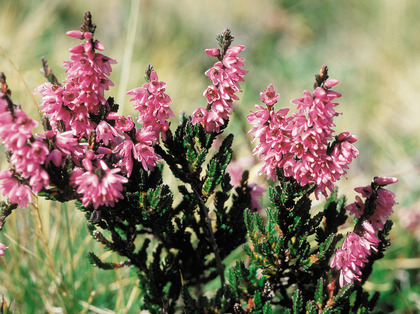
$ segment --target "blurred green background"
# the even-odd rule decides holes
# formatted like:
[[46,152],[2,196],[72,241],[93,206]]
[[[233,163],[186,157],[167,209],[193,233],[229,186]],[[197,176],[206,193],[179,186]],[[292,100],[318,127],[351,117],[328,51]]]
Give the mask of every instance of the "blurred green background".
[[[39,72],[41,56],[46,56],[59,81],[66,77],[61,63],[69,57],[68,49],[79,42],[64,35],[66,31],[79,28],[85,11],[90,10],[97,28],[95,36],[105,45],[105,54],[119,61],[110,77],[116,85],[107,95],[115,97],[123,113],[135,115],[124,92],[144,84],[143,75],[148,63],[152,63],[161,80],[167,81],[167,92],[174,101],[173,110],[177,116],[184,110],[190,113],[196,108],[205,104],[202,94],[209,82],[203,73],[215,62],[204,53],[204,49],[218,46],[214,36],[230,27],[235,38],[234,44],[245,45],[246,69],[250,71],[242,85],[243,92],[229,130],[237,138],[236,157],[249,155],[246,118],[249,109],[260,103],[259,92],[272,83],[281,96],[278,106],[290,106],[289,101],[312,87],[314,76],[324,64],[328,65],[330,77],[341,80],[335,89],[343,94],[338,111],[344,114],[336,119],[336,132],[348,131],[357,135],[360,157],[351,165],[348,178],[339,183],[340,193],[348,195],[349,201],[354,200],[354,187],[369,184],[374,176],[396,176],[401,179],[392,189],[397,195],[398,206],[392,217],[395,222],[391,246],[384,260],[379,261],[366,287],[382,293],[381,302],[387,302],[395,307],[395,314],[420,311],[420,208],[419,195],[420,79],[420,38],[418,34],[420,27],[420,2],[413,0],[332,1],[292,0],[217,0],[207,1],[185,0],[172,1],[156,0],[84,0],[46,1],[0,0],[0,46],[8,56],[0,51],[0,71],[5,72],[14,103],[19,103],[32,118],[40,120],[24,81],[31,91],[45,81]],[[108,272],[93,268],[86,260],[86,253],[92,250],[113,261],[119,261],[102,250],[89,236],[83,215],[70,205],[66,207],[39,200],[39,209],[15,210],[0,235],[0,241],[12,246],[0,260],[0,292],[8,302],[13,301],[17,312],[50,312],[119,313],[138,312],[140,293],[136,287],[136,273],[127,269]],[[2,156],[1,170],[8,166]],[[257,165],[251,176],[256,177]],[[392,311],[382,304],[384,311]]]

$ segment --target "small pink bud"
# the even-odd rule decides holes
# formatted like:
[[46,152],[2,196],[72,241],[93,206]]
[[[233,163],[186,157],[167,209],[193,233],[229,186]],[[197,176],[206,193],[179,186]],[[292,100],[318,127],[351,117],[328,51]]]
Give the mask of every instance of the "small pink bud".
[[340,133],[337,137],[337,140],[341,142],[342,141],[346,139],[350,134],[349,132],[344,132]]
[[105,171],[108,171],[109,169],[108,165],[101,159],[100,161],[99,159],[99,164],[101,168]]
[[96,40],[95,39],[94,46],[95,48],[101,51],[105,50],[104,49],[104,46],[103,45],[100,41]]
[[377,177],[375,178],[374,179],[374,183],[379,186],[383,186],[391,184],[398,182],[399,179],[395,177]]
[[158,77],[156,72],[154,71],[152,71],[150,75],[150,81],[158,81]]
[[82,160],[82,163],[84,167],[87,171],[92,172],[93,168],[91,160],[87,158],[86,158]]
[[318,88],[315,89],[313,93],[314,97],[319,98],[324,97],[326,95],[326,91],[323,89],[318,87]]
[[106,147],[99,147],[96,152],[99,154],[108,154],[112,153],[112,150]]
[[53,131],[52,130],[49,130],[45,131],[44,135],[48,138],[51,138],[55,135]]
[[227,56],[236,56],[245,49],[245,46],[241,45],[237,45],[239,46],[234,46],[229,48],[226,53]]
[[338,84],[339,82],[338,80],[334,79],[330,79],[326,81],[325,80],[324,87],[328,89],[329,89]]
[[357,137],[355,135],[352,135],[348,136],[346,140],[350,143],[355,143],[357,141]]
[[92,150],[88,150],[86,153],[86,158],[90,160],[94,158],[94,152]]
[[51,160],[55,166],[59,167],[61,163],[62,159],[62,153],[57,150],[53,150],[49,155],[48,157],[52,159]]
[[114,112],[109,112],[106,118],[112,120],[118,119],[120,116],[118,113]]
[[219,49],[215,48],[211,49],[206,49],[205,52],[210,56],[216,57],[220,55],[220,53]]
[[357,137],[356,136],[351,134],[348,132],[341,132],[337,137],[337,141],[341,142],[346,141],[350,143],[353,143],[357,141]]
[[83,33],[81,31],[75,30],[70,31],[66,32],[66,35],[72,37],[80,39],[84,38],[83,37]]
[[84,52],[89,53],[91,50],[92,52],[92,43],[88,41],[88,43],[87,41],[84,45]]
[[376,233],[375,232],[371,224],[367,221],[363,221],[363,223],[362,224],[364,228],[368,233],[372,234]]
[[84,32],[83,35],[84,39],[89,40],[93,39],[92,38],[92,33],[90,32]]
[[77,45],[69,49],[69,52],[74,53],[75,53],[79,54],[84,53],[85,49],[83,44],[78,44],[80,45]]

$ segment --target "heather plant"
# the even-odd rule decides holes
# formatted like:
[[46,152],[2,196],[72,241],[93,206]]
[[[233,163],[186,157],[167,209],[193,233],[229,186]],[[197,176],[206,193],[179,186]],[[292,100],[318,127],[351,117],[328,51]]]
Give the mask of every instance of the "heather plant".
[[[211,82],[204,92],[206,106],[181,115],[178,125],[172,131],[170,119],[175,116],[170,107],[172,100],[151,64],[145,71],[145,84],[127,92],[137,113],[136,117],[121,115],[113,98],[104,95],[114,84],[109,78],[115,60],[102,54],[104,47],[94,36],[96,27],[87,11],[81,28],[66,34],[83,42],[70,49],[70,60],[63,63],[67,76],[61,83],[43,58],[43,72],[47,82],[35,89],[41,96],[42,133],[32,134],[37,122],[29,117],[13,102],[4,74],[0,76],[0,132],[10,167],[0,173],[0,186],[7,201],[1,204],[0,227],[4,227],[7,218],[17,207],[26,208],[35,194],[57,202],[75,201],[75,206],[85,213],[89,231],[102,247],[122,257],[121,263],[110,263],[89,251],[88,260],[102,270],[115,271],[123,267],[135,268],[139,279],[143,309],[150,312],[223,313],[267,313],[284,312],[297,313],[370,312],[374,309],[380,293],[369,294],[363,287],[371,272],[375,261],[381,258],[390,241],[388,237],[392,224],[388,219],[395,204],[395,195],[385,187],[398,181],[391,177],[375,177],[370,185],[354,189],[360,194],[353,203],[346,205],[346,198],[339,195],[335,183],[345,175],[351,161],[360,154],[354,145],[358,138],[348,132],[334,133],[334,118],[340,114],[334,110],[341,94],[331,89],[339,83],[329,77],[326,65],[315,77],[313,91],[291,101],[294,108],[274,109],[280,97],[271,84],[260,94],[262,103],[248,115],[249,131],[258,142],[253,152],[263,162],[259,172],[267,179],[269,202],[264,210],[259,198],[267,188],[249,180],[249,171],[232,161],[234,135],[225,133],[247,71],[243,69],[245,59],[240,55],[245,47],[232,45],[233,37],[229,29],[216,37],[220,47],[204,51],[216,62],[205,74]],[[163,173],[166,166],[177,180],[177,186],[169,185]],[[0,243],[0,256],[10,247]],[[326,205],[313,206],[315,200]]]

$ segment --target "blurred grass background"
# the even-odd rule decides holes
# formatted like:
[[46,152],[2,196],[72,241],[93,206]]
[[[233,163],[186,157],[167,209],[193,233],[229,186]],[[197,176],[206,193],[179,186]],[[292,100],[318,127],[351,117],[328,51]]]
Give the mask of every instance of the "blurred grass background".
[[[250,72],[242,85],[243,91],[229,130],[236,135],[235,157],[250,155],[245,114],[259,102],[259,92],[272,83],[281,96],[278,106],[289,106],[289,100],[299,96],[304,89],[311,89],[315,75],[323,64],[329,65],[330,77],[341,80],[336,90],[343,94],[338,111],[344,114],[336,119],[336,132],[349,131],[357,135],[360,157],[351,165],[348,178],[339,184],[340,192],[353,199],[353,187],[369,184],[373,176],[398,176],[400,181],[390,188],[396,193],[399,204],[394,215],[395,226],[392,235],[392,245],[385,258],[378,263],[367,285],[368,289],[382,291],[381,301],[394,305],[396,314],[420,311],[420,235],[419,168],[420,106],[418,98],[420,88],[419,27],[420,2],[414,0],[324,1],[297,0],[165,1],[161,0],[55,1],[0,0],[0,47],[6,52],[18,72],[5,55],[0,52],[0,71],[5,72],[14,103],[19,103],[32,118],[39,119],[31,96],[25,88],[22,78],[32,90],[45,81],[39,72],[41,56],[46,56],[59,81],[65,77],[61,62],[69,57],[68,49],[78,42],[64,35],[66,31],[80,28],[85,10],[90,10],[97,28],[95,36],[105,45],[105,54],[118,60],[111,77],[116,86],[107,94],[116,98],[124,114],[135,115],[124,92],[144,84],[143,75],[148,63],[153,64],[161,80],[168,82],[167,91],[174,101],[173,110],[177,116],[184,110],[190,113],[205,102],[202,93],[209,83],[203,74],[214,62],[203,51],[216,46],[215,36],[229,26],[235,38],[234,44],[247,45],[245,68]],[[88,234],[84,217],[69,204],[65,207],[40,200],[38,207],[15,211],[0,234],[0,241],[12,246],[0,261],[0,292],[8,301],[13,300],[16,312],[30,313],[34,312],[135,313],[139,307],[136,273],[128,269],[107,272],[93,268],[87,261],[86,252],[93,251],[111,261],[118,261],[118,257],[108,256]],[[1,169],[6,169],[7,165],[2,154]]]

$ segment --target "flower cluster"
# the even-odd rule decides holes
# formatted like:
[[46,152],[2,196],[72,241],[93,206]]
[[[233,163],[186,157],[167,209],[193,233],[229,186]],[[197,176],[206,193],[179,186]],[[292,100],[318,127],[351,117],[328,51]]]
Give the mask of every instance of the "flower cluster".
[[71,54],[70,61],[65,61],[63,66],[66,68],[67,77],[61,86],[55,85],[51,83],[45,83],[36,90],[43,95],[41,105],[45,117],[47,117],[54,131],[73,130],[77,136],[88,136],[96,127],[95,116],[100,115],[103,106],[110,107],[104,96],[104,91],[115,84],[108,78],[112,70],[110,65],[116,63],[116,61],[94,50],[104,50],[103,45],[98,41],[93,39],[93,31],[92,26],[88,26],[81,31],[71,31],[67,32],[68,36],[85,40],[85,42],[70,49]]
[[[355,191],[361,194],[365,201],[362,200],[360,196],[356,196],[356,201],[350,204],[345,207],[349,212],[357,218],[361,218],[369,221],[375,231],[383,229],[385,223],[393,211],[393,207],[395,204],[395,194],[391,191],[384,188],[383,187],[390,184],[396,183],[399,179],[392,177],[377,177],[370,186],[367,186],[355,188]],[[369,209],[367,204],[373,207],[373,211]]]
[[162,81],[158,81],[158,77],[155,71],[150,70],[149,81],[141,87],[131,90],[126,94],[133,95],[130,101],[134,101],[134,108],[139,111],[139,114],[137,122],[142,124],[143,128],[147,128],[150,126],[154,133],[155,137],[158,141],[161,133],[162,139],[165,140],[166,138],[165,132],[168,130],[169,126],[168,118],[175,117],[174,113],[169,106],[172,102],[171,98],[165,93],[165,89],[166,83]]
[[261,98],[266,107],[256,105],[257,110],[247,116],[249,123],[254,125],[248,134],[254,133],[254,140],[259,138],[259,143],[254,150],[253,154],[258,154],[265,162],[259,173],[277,179],[276,169],[282,169],[286,177],[293,177],[302,186],[309,184],[316,184],[315,195],[318,200],[322,194],[327,197],[327,187],[331,192],[335,186],[334,182],[344,175],[353,158],[358,157],[358,150],[352,145],[357,139],[354,135],[344,132],[333,138],[333,118],[339,114],[333,108],[339,104],[333,102],[340,94],[329,89],[337,84],[338,80],[327,80],[320,86],[316,87],[313,94],[304,90],[304,96],[293,100],[290,102],[297,105],[297,112],[288,117],[289,108],[284,108],[274,112],[273,106],[279,98],[279,94],[276,94],[271,84],[266,91],[261,93]]
[[206,71],[205,74],[213,82],[203,93],[207,100],[207,108],[200,107],[192,113],[192,120],[193,124],[201,123],[205,127],[207,132],[219,132],[221,127],[226,124],[229,115],[233,114],[234,105],[234,101],[240,99],[234,94],[240,90],[239,82],[244,81],[244,76],[249,72],[242,69],[245,58],[237,56],[245,49],[245,46],[234,46],[226,49],[234,38],[230,36],[230,32],[228,29],[221,40],[221,44],[222,50],[216,48],[212,49],[207,49],[206,52],[209,56],[217,57],[219,61],[214,64],[213,67]]
[[9,153],[10,169],[0,172],[0,186],[4,196],[8,196],[10,201],[17,204],[22,207],[27,207],[28,203],[32,201],[32,192],[37,193],[49,185],[49,175],[42,167],[48,155],[48,146],[43,142],[41,137],[33,137],[32,132],[32,128],[37,126],[37,123],[26,115],[21,108],[13,104],[6,92],[7,87],[4,76],[2,76],[2,91],[0,91],[0,137]]
[[342,247],[337,250],[331,262],[330,267],[335,268],[340,271],[339,283],[341,288],[342,287],[347,284],[351,284],[356,280],[360,281],[361,270],[368,261],[368,257],[371,255],[371,251],[377,251],[377,247],[380,241],[375,234],[375,231],[372,226],[365,220],[362,225],[364,227],[361,235],[352,232],[347,235],[343,243]]
[[376,177],[370,186],[360,187],[354,189],[366,199],[364,203],[358,195],[355,202],[345,207],[352,214],[361,221],[361,225],[364,230],[360,236],[355,233],[349,233],[346,238],[341,249],[337,250],[331,262],[330,267],[340,270],[340,286],[342,287],[347,284],[352,283],[356,280],[360,280],[361,270],[367,261],[368,256],[371,254],[371,249],[375,251],[380,241],[377,237],[375,233],[383,228],[386,221],[392,212],[392,208],[395,203],[395,194],[388,190],[383,188],[385,185],[396,183],[399,179],[392,177]]
[[[114,83],[108,78],[116,61],[98,52],[104,49],[103,45],[92,37],[96,27],[92,22],[88,11],[81,29],[67,32],[68,36],[80,39],[85,42],[70,49],[70,61],[64,61],[67,77],[61,84],[55,79],[35,89],[42,94],[41,106],[43,114],[44,134],[32,135],[32,128],[38,124],[33,120],[28,118],[22,110],[14,106],[6,93],[7,85],[2,80],[2,92],[0,100],[0,136],[10,154],[11,169],[0,173],[0,186],[10,202],[25,208],[32,199],[32,194],[53,188],[67,194],[64,199],[79,199],[85,207],[92,204],[95,209],[102,205],[113,206],[118,200],[123,198],[123,186],[128,180],[136,163],[147,170],[153,170],[160,158],[154,151],[154,145],[159,141],[160,135],[165,141],[165,131],[170,127],[166,119],[174,116],[169,106],[171,102],[169,96],[164,93],[166,83],[158,81],[157,72],[151,71],[149,77],[151,82],[129,92],[135,101],[135,108],[139,111],[138,122],[142,124],[141,128],[137,127],[130,116],[125,117],[117,113],[118,107],[111,98],[105,99],[105,92]],[[45,61],[44,72],[50,73]]]

